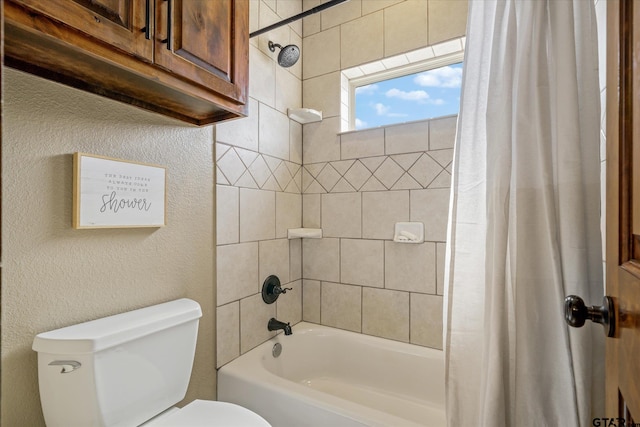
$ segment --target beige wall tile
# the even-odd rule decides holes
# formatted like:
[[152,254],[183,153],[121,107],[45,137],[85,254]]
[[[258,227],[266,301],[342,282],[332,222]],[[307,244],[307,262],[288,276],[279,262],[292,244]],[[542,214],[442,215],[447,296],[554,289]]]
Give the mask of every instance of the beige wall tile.
[[362,333],[405,342],[409,342],[409,293],[382,289],[363,288],[362,297]]
[[420,121],[420,122],[391,126],[385,128],[385,154],[395,154],[410,153],[429,150],[429,121]]
[[362,208],[361,193],[339,193],[335,194],[322,194],[322,222],[323,236],[328,237],[361,237],[362,233],[362,226],[361,222],[362,216]]
[[260,289],[265,279],[271,275],[277,275],[283,285],[289,282],[290,268],[289,239],[278,239],[273,240],[263,241],[259,242],[259,281],[258,285]]
[[385,244],[385,288],[407,291],[434,294],[436,293],[436,273],[435,244],[430,242],[419,244],[406,244],[387,241]]
[[[303,70],[302,65],[302,52],[300,52],[300,57],[298,61],[292,66],[288,68],[289,72],[296,76],[300,81],[303,77],[302,74]],[[303,44],[302,36],[291,30],[290,35],[290,44],[294,44],[300,48],[302,48]]]
[[287,230],[291,228],[300,228],[302,225],[302,196],[298,194],[275,192],[276,202],[276,238],[287,238]]
[[428,22],[429,44],[433,45],[449,39],[465,36],[466,32],[466,28],[468,11],[468,0],[429,0],[428,5],[428,14],[429,18]]
[[290,121],[289,125],[290,129],[290,147],[289,158],[291,162],[298,164],[302,164],[302,145],[303,129],[302,125],[291,120]]
[[303,279],[303,320],[319,324],[321,320],[320,315],[320,281]]
[[382,192],[368,192],[362,193],[363,225],[363,237],[371,239],[393,239],[395,223],[409,220],[409,191],[384,191]]
[[293,325],[301,321],[302,319],[302,280],[298,280],[285,285],[292,290],[287,290],[286,293],[280,295],[275,304],[276,308],[277,319],[283,322]]
[[271,11],[275,12],[277,8],[277,0],[262,0],[260,1],[264,4],[261,5],[261,9],[265,9],[265,7],[263,6],[267,6]]
[[302,278],[302,239],[289,239],[290,269],[290,281],[298,280]]
[[443,333],[443,296],[429,295],[411,293],[411,331],[410,342],[416,344],[439,349],[442,349]]
[[[442,166],[437,163],[433,158],[426,154],[423,154],[409,170],[409,174],[420,184],[420,187],[434,186],[441,187],[450,187],[450,182],[444,182],[440,183],[440,181],[435,179],[443,172]],[[447,175],[440,178],[445,178]]]
[[243,354],[274,336],[276,332],[268,331],[267,326],[269,319],[276,316],[276,304],[265,304],[260,293],[240,300],[240,325],[241,337],[240,342],[241,354]]
[[332,190],[332,189],[340,179],[340,175],[331,164],[327,164],[322,170],[316,177],[316,179],[322,186],[327,192]]
[[271,106],[275,105],[275,63],[271,58],[260,51],[257,47],[250,45],[249,88],[250,95],[257,100]]
[[395,183],[399,180],[404,173],[404,171],[392,158],[388,157],[389,158],[385,159],[378,169],[375,171],[374,176],[388,189],[393,188]]
[[228,304],[217,307],[216,313],[217,347],[216,367],[218,368],[239,356],[240,354],[240,327],[239,300]]
[[303,278],[308,279],[323,280],[337,282],[339,281],[340,258],[339,257],[340,243],[339,239],[323,238],[321,239],[303,239]]
[[409,0],[384,9],[384,56],[390,56],[406,52],[426,46],[428,41],[427,14],[427,8],[428,2],[423,0]]
[[258,242],[241,244],[220,246],[217,247],[217,304],[222,305],[253,294],[258,292]]
[[250,8],[249,13],[249,32],[253,32],[260,29],[259,20],[259,11],[260,1],[249,1]]
[[289,120],[286,115],[264,104],[260,103],[259,110],[260,114],[259,123],[259,149],[260,153],[270,155],[281,159],[288,160],[290,147],[289,140],[290,131],[289,130]]
[[290,69],[278,66],[276,69],[276,80],[275,107],[276,109],[286,115],[289,108],[293,109],[302,107],[302,85],[301,80],[291,73]]
[[321,27],[322,31],[352,20],[361,17],[361,6],[362,0],[350,0],[350,1],[334,6],[321,12]]
[[305,79],[340,70],[340,27],[333,27],[335,28],[308,36],[303,39],[302,56],[303,78]]
[[239,188],[235,187],[216,185],[216,209],[217,245],[224,244],[239,243]]
[[[269,51],[268,44],[269,40],[282,45],[283,46],[288,44],[290,31],[289,26],[281,26],[281,27],[274,29],[251,40],[257,40],[257,45],[264,54],[270,57],[274,60],[277,56],[277,51],[273,53]],[[273,0],[273,6],[271,7],[267,6],[264,2],[261,3],[259,17],[260,28],[264,28],[281,20],[281,19],[276,12],[275,0]]]
[[430,135],[429,139],[430,145],[430,150],[450,149],[454,147],[455,138],[456,132],[457,116],[447,117],[440,119],[434,119],[430,121]]
[[[307,17],[303,19],[303,36],[306,37],[313,34],[317,33],[321,31],[321,23],[320,14],[316,13]],[[303,0],[303,11],[306,11],[312,8],[321,4],[321,0]]]
[[[224,153],[217,162],[218,169],[219,169],[227,180],[233,185],[241,177],[245,170],[246,166],[238,155],[235,149],[231,148]],[[218,144],[219,148],[220,144]]]
[[443,295],[445,288],[446,284],[444,282],[445,265],[446,243],[436,243],[436,258],[437,280],[437,295]]
[[321,228],[321,194],[305,194],[302,196],[303,202],[303,227],[310,228]]
[[383,37],[383,11],[372,13],[352,21],[346,23],[340,26],[341,31],[340,36],[341,68],[344,69],[376,60],[380,59],[384,56]]
[[340,160],[340,139],[339,135],[341,123],[340,117],[330,117],[319,122],[307,124],[303,126],[303,155],[304,163],[308,164],[336,160]]
[[[283,19],[296,15],[302,12],[302,0],[277,0],[276,11],[280,18]],[[302,35],[302,21],[297,21],[289,25],[293,31],[297,32],[297,34]]]
[[341,100],[340,96],[341,73],[338,71],[304,80],[303,106],[321,111],[324,118],[341,115]]
[[249,98],[249,113],[247,117],[222,123],[215,126],[215,134],[217,142],[222,142],[255,151],[258,151],[258,122],[259,110],[258,103],[254,98]]
[[355,190],[360,190],[362,187],[372,175],[371,171],[364,166],[362,162],[357,161],[345,172],[344,177]]
[[242,242],[259,240],[267,240],[275,238],[275,193],[270,191],[240,188],[240,239]]
[[380,240],[348,239],[341,239],[341,282],[343,283],[384,288],[384,242]]
[[446,237],[448,214],[450,190],[448,187],[443,189],[411,190],[411,221],[423,222],[425,227],[425,241],[438,241],[442,242],[446,241]]
[[385,132],[384,128],[377,128],[369,130],[345,133],[340,136],[341,142],[341,159],[352,159],[375,156],[384,155],[385,136]]
[[323,325],[345,329],[357,332],[361,332],[361,314],[362,310],[361,287],[328,282],[322,282],[321,287],[321,317]]
[[364,0],[362,3],[362,14],[365,15],[382,9],[404,1],[406,0]]

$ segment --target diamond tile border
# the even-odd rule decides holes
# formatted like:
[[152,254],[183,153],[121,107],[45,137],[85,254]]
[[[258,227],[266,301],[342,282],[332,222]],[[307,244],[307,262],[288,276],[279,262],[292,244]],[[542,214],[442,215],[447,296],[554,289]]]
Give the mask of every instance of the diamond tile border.
[[314,194],[438,188],[450,187],[452,150],[437,150],[369,157],[359,159],[341,160],[302,165],[241,148],[217,143],[218,159],[216,163],[217,184],[299,194]]
[[216,164],[217,184],[248,188],[261,189],[298,194],[302,193],[304,171],[300,164],[280,159],[242,148],[216,142],[217,159]]
[[444,188],[450,186],[451,172],[450,166],[452,150],[434,150],[396,155],[377,156],[347,161],[343,160],[302,165],[302,189],[304,194],[359,192],[435,188]]

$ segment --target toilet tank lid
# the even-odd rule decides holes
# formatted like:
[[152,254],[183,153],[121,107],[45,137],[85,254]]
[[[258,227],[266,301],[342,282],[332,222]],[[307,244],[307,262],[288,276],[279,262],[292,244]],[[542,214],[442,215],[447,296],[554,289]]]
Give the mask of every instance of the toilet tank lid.
[[198,319],[202,316],[200,305],[191,299],[184,298],[94,320],[38,334],[34,340],[32,348],[38,352],[54,354],[73,354],[92,353],[102,350],[184,323]]

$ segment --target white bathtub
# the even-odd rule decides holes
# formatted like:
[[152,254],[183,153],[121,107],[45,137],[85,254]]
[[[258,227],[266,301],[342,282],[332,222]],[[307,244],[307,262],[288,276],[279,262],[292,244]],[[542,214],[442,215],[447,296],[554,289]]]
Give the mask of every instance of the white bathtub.
[[[293,335],[280,334],[224,366],[218,371],[218,400],[239,404],[261,415],[275,427],[317,426],[322,427],[359,426],[386,426],[391,427],[446,426],[444,406],[444,371],[443,352],[436,350],[303,322],[293,327]],[[280,357],[274,357],[271,352],[276,342],[282,345]]]

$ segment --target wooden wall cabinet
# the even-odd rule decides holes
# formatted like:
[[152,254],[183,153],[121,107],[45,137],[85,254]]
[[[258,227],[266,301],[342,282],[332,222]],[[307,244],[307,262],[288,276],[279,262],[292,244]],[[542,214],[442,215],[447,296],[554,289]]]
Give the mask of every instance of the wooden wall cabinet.
[[203,125],[247,115],[248,104],[249,0],[4,0],[4,57],[5,65],[198,125]]

